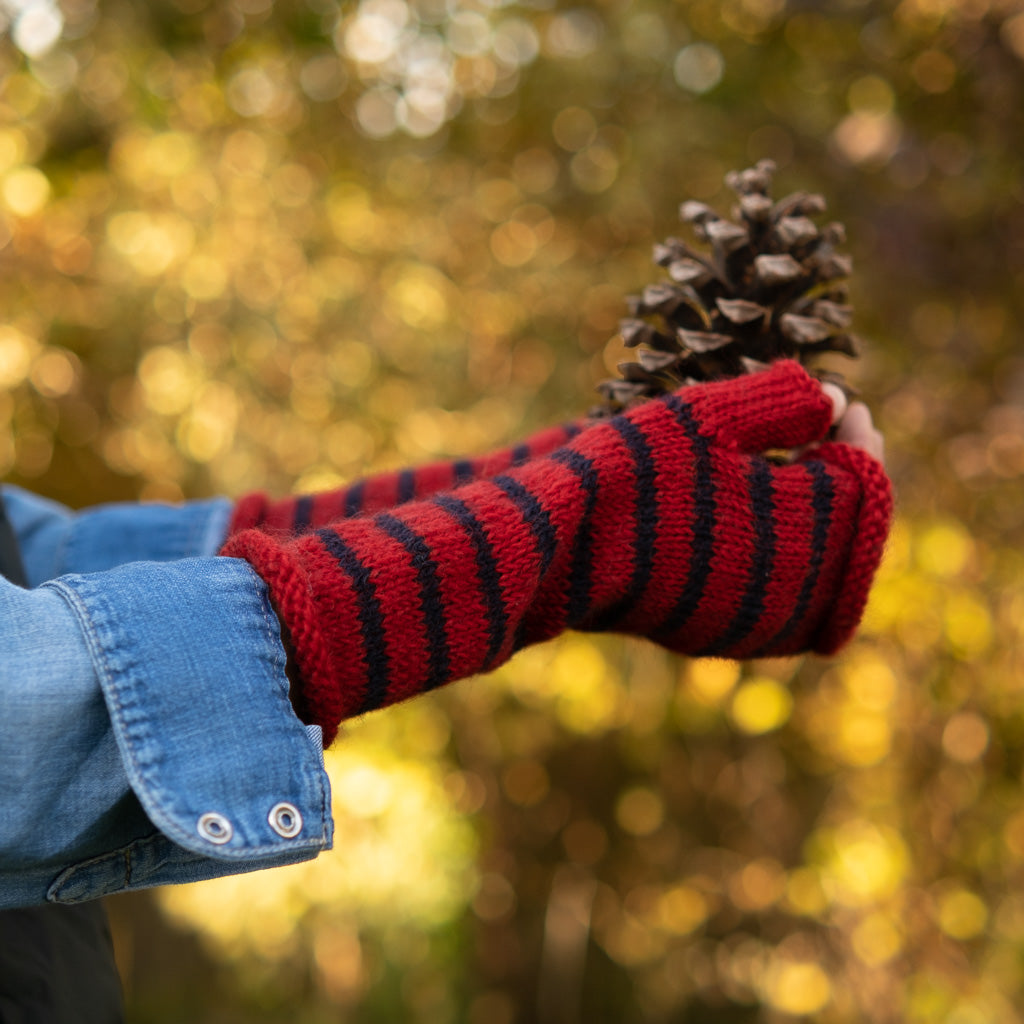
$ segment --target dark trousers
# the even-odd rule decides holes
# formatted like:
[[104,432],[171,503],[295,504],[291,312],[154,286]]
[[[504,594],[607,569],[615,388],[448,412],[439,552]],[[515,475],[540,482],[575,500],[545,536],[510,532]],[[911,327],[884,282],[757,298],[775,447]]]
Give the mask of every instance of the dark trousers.
[[123,1019],[121,984],[115,965],[109,926],[103,906],[99,901],[81,904],[49,904],[0,912],[0,1024],[119,1024]]
[[[123,1019],[121,986],[114,959],[109,924],[101,902],[68,905],[54,904],[0,911],[0,1024],[119,1024]],[[0,498],[0,573],[16,585],[28,586],[14,533]]]

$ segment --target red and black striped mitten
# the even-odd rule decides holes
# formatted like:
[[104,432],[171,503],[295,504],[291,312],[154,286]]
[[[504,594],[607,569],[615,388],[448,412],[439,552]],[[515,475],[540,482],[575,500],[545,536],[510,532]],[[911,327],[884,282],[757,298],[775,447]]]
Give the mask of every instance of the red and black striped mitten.
[[501,664],[518,649],[571,628],[642,634],[678,652],[739,658],[787,654],[809,649],[831,654],[849,638],[858,623],[887,535],[892,503],[889,482],[880,464],[861,450],[826,442],[795,463],[778,465],[760,453],[819,442],[830,429],[831,405],[817,383],[792,361],[761,373],[726,382],[690,387],[589,427],[559,449],[492,477],[370,516],[346,519],[288,542],[256,529],[231,537],[221,553],[246,558],[267,583],[294,655],[293,701],[300,718],[321,725],[329,744],[342,720]]
[[341,519],[381,511],[480,479],[485,479],[519,465],[534,457],[549,454],[584,429],[582,423],[567,423],[539,431],[521,443],[478,457],[440,462],[369,476],[343,488],[320,493],[274,499],[259,491],[246,495],[237,501],[230,520],[229,535],[254,527],[277,533],[297,535]]

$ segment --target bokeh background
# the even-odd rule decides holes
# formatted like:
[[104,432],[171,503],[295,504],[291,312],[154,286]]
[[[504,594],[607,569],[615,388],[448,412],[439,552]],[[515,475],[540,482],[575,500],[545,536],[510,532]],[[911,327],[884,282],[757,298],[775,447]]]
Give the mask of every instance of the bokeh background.
[[146,0],[2,0],[0,93],[0,472],[68,505],[332,487],[375,469],[479,451],[584,412],[622,354],[615,333],[627,296],[654,278],[651,243],[678,231],[677,204],[693,196],[728,209],[723,174],[767,156],[778,163],[778,191],[821,191],[849,233],[857,327],[869,349],[848,372],[885,430],[900,501],[898,526],[861,636],[838,661],[688,662],[627,639],[571,637],[522,654],[501,671],[352,724],[330,753],[337,848],[311,865],[110,901],[132,1022],[502,1024],[578,1022],[904,1022],[1002,1024],[1024,1020],[1024,487],[1024,353],[1019,329],[1024,278],[1024,12],[1001,0],[608,0],[574,5],[554,0]]

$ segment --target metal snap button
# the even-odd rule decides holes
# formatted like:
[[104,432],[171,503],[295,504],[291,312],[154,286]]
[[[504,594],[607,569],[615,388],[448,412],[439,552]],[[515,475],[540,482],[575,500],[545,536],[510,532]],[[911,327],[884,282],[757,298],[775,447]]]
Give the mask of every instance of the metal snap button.
[[201,837],[214,844],[221,845],[230,841],[233,835],[233,826],[227,818],[217,812],[207,812],[200,817],[197,823],[197,830]]
[[268,817],[268,821],[272,829],[283,838],[293,838],[301,832],[303,825],[302,817],[299,811],[293,804],[286,802],[280,802],[273,807]]

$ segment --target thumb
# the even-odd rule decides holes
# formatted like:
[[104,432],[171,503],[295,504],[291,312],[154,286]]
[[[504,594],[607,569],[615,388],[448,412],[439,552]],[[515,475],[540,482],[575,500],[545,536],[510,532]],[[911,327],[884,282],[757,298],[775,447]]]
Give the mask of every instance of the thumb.
[[834,419],[834,405],[818,381],[813,378],[794,360],[780,360],[764,371],[752,373],[739,378],[687,388],[683,393],[702,425],[700,430],[720,443],[747,453],[756,454],[771,449],[792,449],[824,440]]

